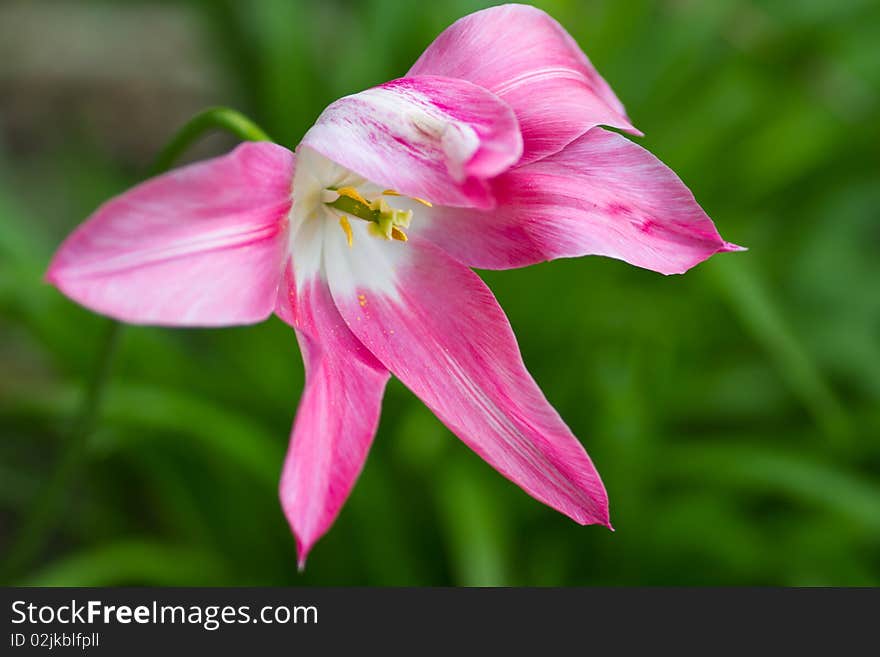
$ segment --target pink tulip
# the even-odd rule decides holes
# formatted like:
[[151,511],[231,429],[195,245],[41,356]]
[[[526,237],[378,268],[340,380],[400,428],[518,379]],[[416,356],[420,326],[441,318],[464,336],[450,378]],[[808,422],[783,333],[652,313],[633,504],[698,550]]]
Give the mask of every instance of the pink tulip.
[[47,276],[64,294],[94,311],[131,323],[182,326],[223,326],[255,323],[274,313],[294,328],[305,361],[306,381],[280,483],[281,503],[296,539],[300,563],[334,521],[361,470],[377,427],[384,387],[392,372],[476,453],[530,495],[581,523],[610,526],[606,490],[586,451],[547,400],[526,369],[507,318],[490,291],[470,267],[506,269],[561,257],[602,254],[666,274],[683,272],[714,254],[739,248],[724,241],[681,180],[652,155],[604,125],[637,135],[619,100],[564,29],[544,12],[520,4],[478,11],[455,22],[433,42],[404,77],[338,100],[324,111],[294,152],[272,143],[244,143],[227,155],[178,169],[148,181],[105,203],[62,244],[52,261]]

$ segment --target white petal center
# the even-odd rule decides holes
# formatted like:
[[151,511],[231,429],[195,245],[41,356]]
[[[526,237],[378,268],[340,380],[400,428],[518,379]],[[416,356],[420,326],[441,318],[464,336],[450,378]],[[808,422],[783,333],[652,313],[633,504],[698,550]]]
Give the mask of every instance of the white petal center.
[[[290,218],[290,251],[298,288],[317,276],[327,279],[332,275],[335,290],[344,294],[366,289],[396,296],[394,272],[402,258],[407,256],[405,236],[397,226],[393,227],[395,239],[391,239],[392,226],[383,226],[339,209],[333,205],[341,195],[348,194],[373,203],[376,215],[397,222],[403,211],[411,210],[413,215],[424,214],[423,201],[391,195],[389,191],[330,160],[308,147],[302,145],[298,151],[293,186],[293,202]],[[368,214],[363,203],[358,203],[362,214]],[[390,197],[393,207],[384,201],[383,195]]]

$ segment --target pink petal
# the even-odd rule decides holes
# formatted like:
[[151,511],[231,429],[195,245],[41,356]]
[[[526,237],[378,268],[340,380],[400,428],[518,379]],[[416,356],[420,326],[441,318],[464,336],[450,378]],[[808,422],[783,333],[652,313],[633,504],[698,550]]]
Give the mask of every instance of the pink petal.
[[536,498],[583,524],[609,524],[606,494],[600,478],[586,452],[544,396],[524,366],[511,327],[492,294],[477,276],[431,245],[415,239],[400,247],[397,259],[373,264],[380,278],[387,278],[383,268],[393,267],[397,289],[390,291],[371,286],[368,278],[353,289],[348,260],[328,257],[328,275],[333,299],[354,334],[458,436],[492,466]]
[[287,213],[290,209],[294,154],[272,143],[246,143],[224,156],[176,169],[139,185],[105,203],[69,236],[53,257],[46,278],[70,298],[95,311],[130,323],[200,326],[246,324],[263,320],[272,312],[285,257]]
[[301,143],[373,182],[405,194],[448,205],[491,208],[493,201],[485,181],[510,167],[518,160],[522,151],[522,141],[515,115],[507,105],[489,92],[466,81],[429,76],[398,79],[334,102],[321,115]]
[[624,107],[572,38],[559,23],[541,10],[526,5],[504,5],[483,10],[464,17],[445,30],[427,49],[409,71],[408,75],[440,75],[467,80],[488,89],[503,99],[513,108],[520,123],[524,140],[523,163],[532,162],[557,151],[574,139],[596,125],[608,125],[639,135],[626,116]]
[[431,218],[413,227],[460,261],[474,267],[492,269],[514,268],[562,257],[601,255],[617,258],[634,265],[667,274],[683,272],[716,253],[742,249],[721,239],[714,225],[679,178],[653,155],[618,134],[596,128],[551,157],[511,171],[495,180],[494,189],[500,206],[492,212],[434,207]]
[[334,305],[325,281],[318,276],[297,289],[289,267],[283,287],[279,292],[278,315],[295,328],[305,365],[306,382],[293,427],[290,446],[284,465],[280,485],[280,497],[283,509],[296,539],[300,569],[313,545],[331,526],[348,496],[362,468],[378,425],[382,397],[389,373],[348,330]]

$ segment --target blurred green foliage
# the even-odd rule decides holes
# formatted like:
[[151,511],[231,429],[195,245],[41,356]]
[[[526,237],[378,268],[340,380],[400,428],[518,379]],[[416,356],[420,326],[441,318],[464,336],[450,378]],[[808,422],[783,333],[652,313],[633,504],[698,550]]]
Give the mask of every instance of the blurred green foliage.
[[[484,276],[510,317],[527,363],[550,400],[585,443],[608,486],[616,532],[578,525],[527,497],[463,446],[396,380],[388,388],[379,433],[363,474],[335,527],[315,548],[304,576],[297,575],[294,545],[277,502],[276,483],[303,379],[294,334],[276,318],[255,327],[208,331],[126,327],[97,426],[61,495],[44,541],[5,577],[25,584],[682,585],[880,585],[880,220],[880,4],[866,0],[562,1],[538,3],[567,27],[622,98],[649,148],[683,177],[726,237],[751,251],[717,257],[681,277],[664,277],[600,257],[561,261]],[[53,247],[102,200],[132,184],[178,125],[166,125],[142,157],[120,156],[114,141],[57,105],[50,108],[41,143],[9,135],[0,157],[0,545],[6,556],[27,520],[40,513],[102,340],[103,322],[41,281]],[[185,17],[199,37],[199,52],[219,73],[219,91],[206,100],[240,107],[282,143],[292,147],[324,107],[335,98],[401,75],[440,29],[485,3],[460,0],[438,3],[385,0],[319,2],[206,0],[149,3]],[[123,12],[123,3],[79,2],[94,16]]]

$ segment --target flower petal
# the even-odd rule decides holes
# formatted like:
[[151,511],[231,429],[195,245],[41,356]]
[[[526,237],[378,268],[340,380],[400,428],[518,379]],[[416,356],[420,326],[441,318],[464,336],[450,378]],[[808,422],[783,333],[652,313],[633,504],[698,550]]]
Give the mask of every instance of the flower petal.
[[[583,524],[596,523],[608,525],[607,499],[604,487],[586,452],[544,396],[524,366],[510,324],[490,291],[475,274],[428,243],[414,239],[405,244],[386,244],[398,252],[394,259],[374,260],[373,266],[383,284],[375,288],[368,277],[352,287],[359,274],[348,269],[349,259],[327,253],[328,279],[335,304],[354,334],[390,370],[421,399],[457,435],[492,466],[536,498]],[[396,289],[388,291],[383,281],[396,280]]]
[[346,327],[333,302],[325,281],[318,276],[297,288],[292,271],[288,268],[276,311],[280,317],[295,328],[305,365],[306,381],[294,425],[280,483],[280,497],[283,509],[296,539],[299,562],[301,569],[312,546],[332,525],[361,471],[378,425],[382,397],[389,373]]
[[226,155],[173,170],[141,184],[105,203],[67,238],[52,259],[46,278],[72,299],[97,312],[131,323],[200,326],[246,324],[263,320],[272,312],[283,267],[286,219],[290,206],[294,156],[290,151],[272,143],[245,143]]
[[559,150],[566,144],[596,125],[607,125],[640,135],[627,118],[622,104],[573,39],[558,22],[541,10],[526,5],[504,5],[483,10],[461,18],[439,35],[412,67],[407,75],[440,75],[467,80],[488,89],[503,99],[513,108],[520,123],[524,140],[523,163],[535,161]]
[[302,140],[302,144],[373,182],[393,189],[403,194],[447,205],[489,208],[494,205],[485,181],[512,166],[522,153],[522,140],[516,119],[510,107],[486,90],[466,81],[431,76],[398,79],[334,102],[321,115]]
[[681,273],[716,253],[742,249],[721,239],[714,225],[676,174],[646,150],[615,133],[596,128],[551,157],[514,170],[496,179],[494,189],[500,205],[492,212],[446,208],[432,208],[431,217],[412,227],[468,266],[490,269],[516,268],[561,257],[604,255],[665,274]]

